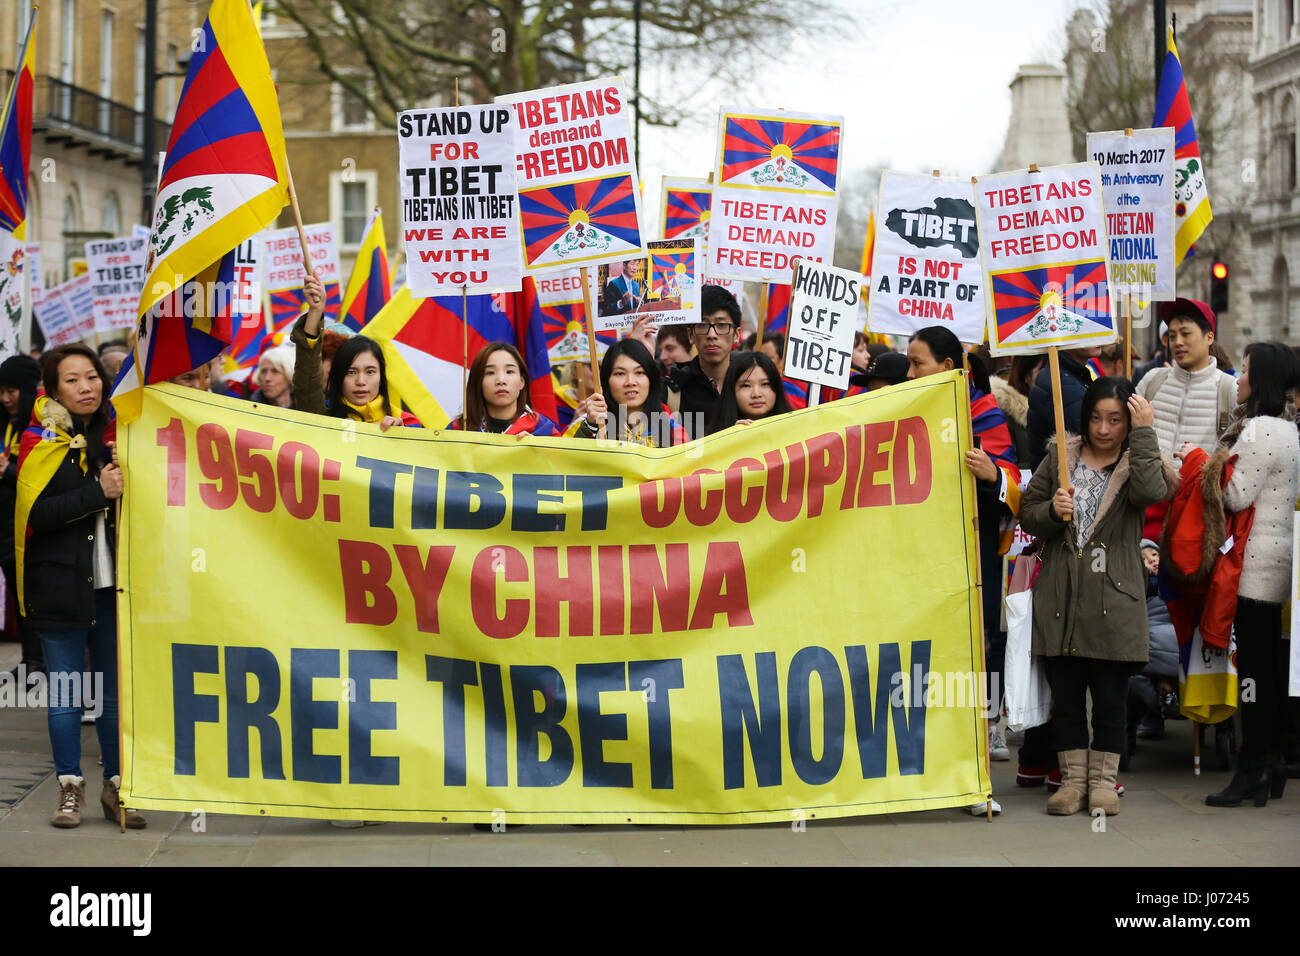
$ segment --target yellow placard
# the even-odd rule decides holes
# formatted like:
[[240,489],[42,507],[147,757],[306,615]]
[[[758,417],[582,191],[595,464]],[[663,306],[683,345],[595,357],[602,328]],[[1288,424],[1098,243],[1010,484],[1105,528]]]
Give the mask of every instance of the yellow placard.
[[967,805],[989,794],[972,483],[961,457],[971,445],[967,385],[952,372],[741,427],[674,449],[654,449],[600,442],[377,427],[250,404],[170,385],[146,390],[143,414],[122,436],[127,480],[119,547],[124,802],[137,808],[378,820],[714,824],[783,821]]

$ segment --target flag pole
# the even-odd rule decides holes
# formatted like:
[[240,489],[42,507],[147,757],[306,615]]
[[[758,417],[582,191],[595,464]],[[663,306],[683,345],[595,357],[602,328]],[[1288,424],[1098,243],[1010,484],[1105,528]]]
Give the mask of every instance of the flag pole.
[[760,351],[763,343],[766,327],[770,288],[770,281],[764,278],[760,283],[760,300],[756,339],[754,351]]
[[314,276],[315,274],[311,264],[307,241],[291,170],[286,153],[285,164],[285,170],[289,196],[295,223],[299,238],[303,261],[303,267],[307,276]]
[[[590,366],[592,373],[592,394],[602,394],[599,372],[596,354],[596,341],[594,327],[594,312],[592,304],[590,266],[581,266],[581,279],[583,291],[585,316],[584,321],[588,341]],[[600,437],[604,438],[606,431],[606,425],[601,425],[600,430]]]

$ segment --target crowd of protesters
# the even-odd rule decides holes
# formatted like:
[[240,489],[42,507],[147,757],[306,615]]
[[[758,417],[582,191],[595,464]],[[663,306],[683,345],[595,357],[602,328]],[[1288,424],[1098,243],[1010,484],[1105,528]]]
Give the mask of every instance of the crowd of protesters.
[[[966,370],[974,441],[964,460],[977,491],[988,689],[996,704],[1006,642],[999,582],[1017,524],[1034,538],[1033,650],[1045,667],[1054,700],[1051,720],[1024,732],[1015,783],[1048,788],[1048,813],[1118,812],[1124,771],[1140,737],[1159,737],[1167,720],[1179,718],[1177,660],[1187,620],[1163,561],[1175,495],[1195,482],[1224,516],[1254,513],[1247,539],[1236,543],[1240,560],[1233,620],[1240,680],[1253,686],[1253,701],[1241,709],[1242,737],[1237,771],[1226,788],[1205,798],[1214,807],[1282,797],[1286,779],[1300,775],[1300,699],[1287,697],[1282,611],[1290,595],[1293,522],[1300,499],[1300,358],[1291,346],[1266,341],[1247,346],[1237,375],[1215,339],[1217,317],[1203,302],[1183,299],[1161,305],[1161,349],[1126,379],[1123,346],[1063,351],[1059,370],[1066,436],[1064,472],[1058,470],[1051,374],[1042,354],[995,361],[983,349],[969,350],[941,325],[919,330],[899,351],[857,334],[846,397],[957,369]],[[90,671],[104,675],[96,723],[102,757],[104,815],[119,819],[114,507],[128,481],[118,462],[107,391],[128,349],[113,342],[99,349],[64,344],[36,358],[13,356],[0,364],[0,411],[6,426],[0,469],[0,566],[5,580],[6,633],[22,642],[22,669],[56,675]],[[669,447],[803,408],[808,392],[783,374],[785,340],[778,334],[741,338],[741,307],[728,290],[705,284],[699,323],[656,329],[643,318],[602,356],[597,382],[584,362],[555,375],[561,422],[531,409],[528,364],[511,343],[489,342],[471,361],[464,411],[453,421],[423,425],[513,435],[560,436]],[[422,424],[391,402],[382,345],[324,320],[324,287],[311,276],[303,288],[308,307],[285,342],[265,349],[245,389],[223,378],[220,360],[175,379],[176,384],[387,429]],[[80,753],[82,706],[51,692],[48,720],[59,791],[54,826],[77,827],[86,800]],[[1008,761],[1012,756],[995,713],[986,728],[990,758]],[[995,801],[971,806],[972,813],[1001,812]],[[127,810],[126,825],[144,827],[144,816]]]

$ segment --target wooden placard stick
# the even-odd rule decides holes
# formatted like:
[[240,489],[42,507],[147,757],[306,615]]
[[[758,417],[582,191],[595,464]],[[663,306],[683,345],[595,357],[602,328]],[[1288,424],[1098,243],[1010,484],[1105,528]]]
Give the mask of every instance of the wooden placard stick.
[[770,289],[770,283],[766,278],[760,281],[760,303],[758,319],[756,340],[754,350],[756,352],[761,350],[766,328]]
[[303,261],[303,267],[306,275],[311,276],[315,275],[310,259],[309,251],[297,195],[287,157],[285,169],[288,191],[295,223],[299,238]]
[[[585,316],[584,321],[589,347],[589,359],[592,376],[592,394],[601,394],[601,386],[596,351],[596,340],[594,328],[595,313],[593,308],[591,290],[591,271],[590,266],[581,266],[581,279],[583,291]],[[605,437],[606,429],[603,424],[600,429],[600,437]]]

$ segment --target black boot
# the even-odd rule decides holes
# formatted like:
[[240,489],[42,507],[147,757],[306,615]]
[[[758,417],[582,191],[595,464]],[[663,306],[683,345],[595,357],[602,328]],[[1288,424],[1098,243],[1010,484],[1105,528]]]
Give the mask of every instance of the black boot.
[[1282,799],[1288,775],[1288,767],[1283,754],[1273,754],[1268,761],[1268,768],[1270,783],[1270,799]]
[[1266,805],[1270,788],[1270,774],[1267,762],[1243,756],[1240,760],[1238,769],[1228,786],[1220,792],[1206,796],[1205,800],[1206,806],[1221,807],[1237,807],[1247,798],[1253,799],[1254,806],[1261,807]]

